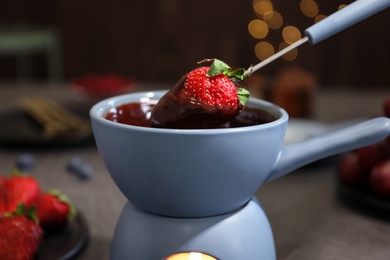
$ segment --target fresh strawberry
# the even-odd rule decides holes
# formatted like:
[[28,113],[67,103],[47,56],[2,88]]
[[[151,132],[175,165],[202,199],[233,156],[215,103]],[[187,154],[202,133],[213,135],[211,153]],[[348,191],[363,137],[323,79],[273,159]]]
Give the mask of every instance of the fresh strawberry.
[[353,187],[359,187],[365,184],[368,178],[368,174],[366,170],[363,169],[359,160],[359,158],[356,152],[350,152],[348,153],[347,153],[342,157],[338,166],[337,173],[339,180],[345,185]]
[[386,117],[390,117],[390,98],[387,98],[383,101],[382,106],[382,110],[384,114]]
[[390,154],[388,150],[388,146],[386,142],[382,141],[368,146],[357,149],[356,152],[358,156],[359,161],[361,165],[364,170],[369,170],[376,165],[388,159],[390,159]]
[[390,198],[390,160],[387,160],[376,165],[372,168],[371,173],[369,177],[369,182],[372,189],[376,194]]
[[0,190],[2,186],[2,185],[6,180],[6,176],[2,175],[0,175]]
[[187,79],[184,84],[184,88],[181,94],[185,98],[190,97],[197,101],[197,102],[219,107],[226,108],[230,110],[236,111],[240,104],[239,99],[237,93],[237,89],[234,82],[230,80],[226,75],[220,74],[210,77],[208,73],[211,69],[208,67],[201,67],[192,71],[187,75]]
[[249,98],[249,92],[244,89],[237,86],[237,81],[247,79],[249,76],[244,69],[239,69],[232,71],[228,65],[220,60],[215,59],[203,61],[213,61],[211,65],[198,68],[190,72],[186,75],[168,92],[163,96],[153,109],[151,116],[151,124],[154,127],[171,128],[211,128],[220,127],[238,115]]
[[15,211],[18,205],[22,203],[27,207],[31,206],[36,202],[40,195],[40,186],[37,180],[31,176],[26,175],[22,175],[18,173],[14,173],[13,175],[7,178],[1,182],[0,191],[0,216],[7,212],[11,212]]
[[33,259],[39,247],[43,235],[43,231],[39,224],[36,222],[36,218],[34,218],[34,212],[31,208],[27,211],[24,210],[23,204],[20,204],[16,211],[0,218],[0,260],[28,260]]
[[53,189],[43,193],[42,193],[36,205],[37,211],[37,217],[41,226],[46,230],[57,230],[61,229],[65,227],[69,221],[73,219],[76,213],[75,208],[72,203],[68,197],[58,190]]

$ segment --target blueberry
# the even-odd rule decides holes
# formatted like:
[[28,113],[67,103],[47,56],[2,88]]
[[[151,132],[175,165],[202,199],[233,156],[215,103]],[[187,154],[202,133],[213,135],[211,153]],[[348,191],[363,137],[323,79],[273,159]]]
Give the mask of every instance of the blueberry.
[[73,174],[77,176],[79,178],[85,180],[91,178],[93,174],[93,169],[90,165],[86,163],[78,156],[73,156],[69,161],[67,167],[68,171]]
[[68,163],[67,168],[70,172],[75,172],[79,171],[82,168],[83,164],[83,160],[79,157],[78,156],[75,156],[71,157]]
[[17,169],[23,172],[29,171],[34,166],[35,162],[34,156],[32,154],[28,153],[23,153],[19,155],[18,155],[16,159],[15,165]]
[[93,173],[93,169],[90,165],[86,164],[84,164],[81,170],[78,174],[78,177],[81,179],[88,179],[92,177]]

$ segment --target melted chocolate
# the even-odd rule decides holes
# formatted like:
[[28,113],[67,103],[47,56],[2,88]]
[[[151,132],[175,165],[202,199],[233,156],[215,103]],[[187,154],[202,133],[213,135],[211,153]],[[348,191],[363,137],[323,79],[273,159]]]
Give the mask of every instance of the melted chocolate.
[[136,126],[151,127],[150,120],[150,115],[154,105],[149,103],[127,103],[129,104],[124,104],[116,107],[116,108],[110,110],[105,116],[106,119],[116,122],[124,124],[132,125]]
[[[105,116],[106,119],[116,122],[124,124],[147,127],[152,127],[150,120],[151,111],[153,110],[154,105],[149,103],[129,103],[118,106],[114,109],[110,110]],[[219,128],[230,128],[248,126],[257,125],[266,123],[276,120],[275,116],[263,110],[249,107],[245,107],[237,117],[230,121],[226,123],[219,126]]]

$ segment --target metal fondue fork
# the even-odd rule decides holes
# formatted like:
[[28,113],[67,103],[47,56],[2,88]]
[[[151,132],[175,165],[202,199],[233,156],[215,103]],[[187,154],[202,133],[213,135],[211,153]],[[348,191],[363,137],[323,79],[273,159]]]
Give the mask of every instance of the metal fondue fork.
[[305,30],[305,36],[301,39],[280,51],[254,66],[246,70],[245,74],[249,74],[263,67],[292,50],[309,41],[310,44],[315,44],[347,28],[358,22],[367,18],[370,16],[383,10],[390,6],[390,0],[356,0],[356,1],[343,8],[313,25]]

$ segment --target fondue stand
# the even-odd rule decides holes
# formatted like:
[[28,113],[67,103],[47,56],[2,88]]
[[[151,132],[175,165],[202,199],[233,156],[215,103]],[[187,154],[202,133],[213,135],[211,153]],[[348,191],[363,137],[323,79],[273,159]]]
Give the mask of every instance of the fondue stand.
[[[154,184],[159,191],[152,189],[141,196],[133,194],[131,188],[132,182],[126,183],[127,178],[118,164],[112,153],[120,143],[116,143],[111,139],[106,142],[107,130],[102,128],[94,117],[92,112],[100,108],[91,108],[91,114],[95,137],[99,151],[117,185],[129,200],[124,207],[119,219],[112,242],[111,255],[112,260],[134,259],[139,260],[204,260],[221,259],[225,260],[256,259],[274,260],[276,257],[272,230],[260,203],[254,198],[242,202],[238,207],[227,210],[219,210],[219,214],[192,214],[192,208],[196,207],[201,210],[203,205],[210,213],[213,208],[208,206],[210,201],[215,199],[207,193],[223,192],[222,187],[216,187],[212,190],[204,188],[209,184],[200,185],[199,189],[204,191],[192,201],[185,198],[177,198],[178,201],[185,201],[183,208],[187,207],[188,211],[181,212],[177,216],[169,214],[171,206],[165,208],[163,198],[160,212],[153,212],[153,208],[160,207],[157,203],[150,209],[143,207],[154,202],[143,203],[158,193],[162,196],[176,195],[174,190],[186,189],[186,185],[193,184],[191,179],[179,179],[173,184],[160,179],[161,183]],[[390,6],[390,0],[358,0],[319,22],[305,31],[306,37],[252,68],[252,72],[258,69],[292,49],[308,41],[314,44]],[[142,175],[142,181],[146,186],[159,181]],[[142,171],[142,163],[135,162],[136,166],[130,166],[132,171]],[[283,158],[286,162],[279,168],[286,168],[289,172],[288,159]],[[159,175],[172,175],[169,167]],[[347,145],[347,148],[341,148],[342,144],[337,149],[352,149],[357,146]],[[274,173],[271,178],[277,178],[285,173]],[[367,144],[379,139],[371,139],[363,138]],[[217,182],[225,183],[224,178],[219,176]],[[147,188],[136,184],[132,189]],[[227,195],[223,199],[228,200],[236,197]],[[205,152],[215,148],[205,147]],[[253,146],[262,146],[254,141]],[[117,151],[122,155],[128,151]],[[260,182],[270,181],[270,179],[264,179]],[[138,156],[134,153],[126,156]],[[143,159],[145,165],[149,159]],[[252,197],[255,192],[252,187]],[[287,115],[284,123],[287,124]],[[246,178],[244,173],[241,178]],[[271,146],[266,149],[272,150]],[[134,146],[137,150],[141,148]],[[311,161],[321,158],[317,157]],[[104,148],[111,145],[111,148]]]
[[112,244],[111,259],[155,259],[184,260],[189,259],[193,260],[224,259],[276,259],[272,231],[266,216],[260,204],[254,198],[238,210],[229,213],[211,217],[193,218],[178,218],[166,217],[141,211],[129,202],[125,206],[119,220]]

